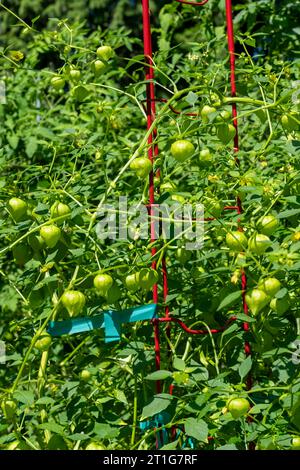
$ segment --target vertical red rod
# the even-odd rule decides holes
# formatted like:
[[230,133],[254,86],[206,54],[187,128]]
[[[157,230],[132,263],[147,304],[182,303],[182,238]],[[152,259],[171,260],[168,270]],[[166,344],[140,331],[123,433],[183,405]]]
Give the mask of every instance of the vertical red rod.
[[[228,46],[230,58],[230,72],[231,94],[232,98],[236,96],[236,88],[235,65],[235,56],[234,33],[233,23],[232,6],[232,0],[225,0],[226,8],[227,33],[228,39]],[[232,103],[232,108],[233,124],[236,130],[236,134],[234,140],[234,152],[237,153],[239,149],[238,123],[237,120],[237,108],[236,103]],[[243,310],[246,315],[248,315],[248,306],[245,299],[247,287],[247,277],[245,271],[242,270],[241,282],[243,306]],[[244,349],[246,356],[251,355],[251,347],[248,341],[245,341]],[[237,196],[237,208],[238,214],[242,214],[243,210],[241,199]],[[247,386],[248,390],[252,388],[252,377],[250,372],[247,378]],[[255,450],[255,442],[249,442],[249,450]],[[244,331],[249,331],[249,324],[244,321],[243,327]],[[238,166],[239,164],[239,160],[237,156],[235,159]],[[238,229],[242,230],[242,226]],[[248,421],[252,421],[250,417]]]
[[[155,99],[154,76],[152,53],[152,44],[150,18],[149,0],[142,0],[143,33],[145,62],[147,63],[145,74],[147,82],[146,88],[147,106],[147,129],[150,128],[155,118],[156,110]],[[150,234],[151,242],[155,241],[155,222],[153,218],[154,214],[155,195],[154,178],[154,173],[152,169],[149,176],[149,190],[150,222]],[[160,370],[160,351],[159,328],[159,322],[156,320],[153,321],[154,327],[155,357],[156,368]],[[153,141],[156,136],[156,131],[150,134],[148,138],[148,156],[152,164],[154,163],[154,159],[158,154],[158,148],[157,144],[153,147]],[[153,288],[153,302],[158,304],[158,287],[156,283]],[[161,382],[157,380],[156,385],[157,394],[161,392]],[[151,255],[155,257],[156,249],[154,246],[151,250]],[[156,261],[152,261],[152,268],[156,270]]]
[[[225,0],[226,6],[227,35],[228,39],[228,45],[230,60],[230,72],[231,94],[232,98],[236,96],[236,88],[235,65],[235,56],[234,33],[233,23],[232,6],[232,0]],[[237,108],[236,103],[232,103],[232,108],[233,124],[236,130],[236,134],[234,140],[234,151],[237,153],[239,149],[238,123],[237,120]],[[242,277],[243,307],[244,313],[248,315],[248,307],[245,298],[247,286],[247,278],[246,273],[242,270]],[[237,201],[238,212],[240,215],[243,211],[242,204],[240,199],[238,196]],[[250,345],[247,341],[245,344],[245,351],[246,355],[251,354],[251,349]],[[249,331],[249,325],[246,321],[244,324],[244,331]],[[251,376],[248,381],[248,385],[251,385]],[[236,160],[238,165],[239,163],[238,158]]]

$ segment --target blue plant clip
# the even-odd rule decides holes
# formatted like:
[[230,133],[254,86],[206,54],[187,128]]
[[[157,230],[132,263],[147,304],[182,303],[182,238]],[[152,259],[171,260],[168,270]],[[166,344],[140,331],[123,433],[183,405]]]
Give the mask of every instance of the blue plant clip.
[[156,436],[158,448],[160,448],[164,445],[168,443],[168,433],[165,427],[163,426],[170,422],[171,417],[168,413],[163,411],[163,412],[156,414],[152,419],[143,421],[140,422],[140,429],[144,432],[150,429],[159,428],[163,428],[159,431],[158,431]]
[[105,332],[105,342],[107,343],[120,340],[122,323],[130,323],[138,321],[150,320],[155,318],[157,313],[157,304],[150,304],[138,307],[134,307],[120,311],[109,310],[93,317],[85,317],[59,321],[50,321],[47,331],[52,336],[58,336],[75,334],[94,330],[104,328]]

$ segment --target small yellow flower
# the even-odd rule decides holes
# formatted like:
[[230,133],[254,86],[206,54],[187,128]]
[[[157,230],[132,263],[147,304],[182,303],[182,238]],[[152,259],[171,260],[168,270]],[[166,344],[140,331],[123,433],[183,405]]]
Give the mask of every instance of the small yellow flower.
[[11,50],[10,52],[9,50],[9,57],[13,60],[17,62],[21,61],[24,57],[24,54],[20,51],[15,50]]

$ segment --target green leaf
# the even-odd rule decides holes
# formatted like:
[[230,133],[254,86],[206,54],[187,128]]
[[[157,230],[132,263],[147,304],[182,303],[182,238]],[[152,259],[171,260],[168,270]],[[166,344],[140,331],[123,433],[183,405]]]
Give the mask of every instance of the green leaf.
[[281,299],[285,297],[288,293],[288,292],[287,288],[283,288],[281,289],[276,293],[275,297],[279,299]]
[[171,442],[161,447],[160,450],[175,450],[177,447],[179,440],[179,439],[176,440]]
[[31,406],[34,402],[35,398],[33,393],[30,391],[19,390],[14,393],[14,398],[18,401],[22,403],[28,405],[26,406]]
[[28,157],[31,158],[35,153],[38,147],[38,143],[36,139],[37,138],[31,137],[28,141],[25,148],[25,151]]
[[52,422],[47,422],[39,425],[37,426],[41,429],[48,430],[54,433],[62,435],[64,434],[64,428],[60,425],[56,423]]
[[208,427],[205,421],[201,420],[199,420],[199,421],[194,418],[187,418],[185,422],[185,433],[189,436],[193,437],[199,441],[204,442],[208,442],[207,438],[208,434]]
[[300,209],[293,209],[289,210],[286,210],[278,214],[278,218],[280,219],[281,218],[286,218],[291,217],[300,213]]
[[228,451],[233,450],[238,450],[236,446],[233,444],[227,444],[216,448],[216,450],[220,450],[224,451],[223,450],[227,451],[228,449]]
[[162,394],[155,395],[154,399],[147,405],[143,408],[141,420],[143,420],[156,414],[159,413],[167,408],[170,404],[173,398],[170,394],[160,393]]
[[90,439],[90,436],[86,434],[76,433],[72,435],[68,435],[68,439],[70,439],[74,441],[78,441]]
[[128,403],[124,392],[121,390],[116,389],[115,391],[114,389],[114,395],[116,399],[117,400],[127,405]]
[[34,212],[35,213],[39,215],[44,215],[48,213],[49,211],[49,209],[47,205],[43,203],[39,202],[37,206],[35,207]]
[[238,313],[240,314],[236,315],[236,319],[239,320],[244,321],[242,322],[252,323],[256,322],[256,319],[243,313]]
[[194,93],[190,91],[185,98],[185,101],[192,106],[194,106],[194,104],[198,101],[198,97],[197,94]]
[[249,372],[251,369],[252,365],[252,361],[251,356],[248,356],[241,364],[238,369],[241,380],[243,380]]
[[19,141],[19,137],[16,135],[7,135],[7,139],[11,147],[15,150],[17,148]]
[[175,357],[173,361],[173,367],[178,370],[180,371],[184,371],[186,369],[186,365],[184,360],[180,358],[176,357]]
[[93,430],[96,435],[101,439],[112,439],[118,436],[119,432],[119,428],[113,427],[106,423],[95,423],[94,430]]
[[237,299],[241,299],[242,291],[239,290],[229,294],[222,300],[217,310],[221,310],[223,308],[233,304]]
[[55,403],[55,400],[53,398],[49,397],[45,397],[47,396],[39,398],[36,402],[36,405],[46,405]]
[[153,381],[159,380],[163,380],[167,378],[172,376],[172,373],[169,371],[163,370],[159,370],[154,372],[150,374],[148,374],[145,378],[145,379],[150,380],[155,380]]

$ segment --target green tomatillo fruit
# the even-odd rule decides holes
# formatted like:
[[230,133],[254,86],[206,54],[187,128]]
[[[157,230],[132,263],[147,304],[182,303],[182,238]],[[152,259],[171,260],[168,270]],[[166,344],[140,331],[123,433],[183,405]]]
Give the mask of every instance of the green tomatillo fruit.
[[136,172],[137,176],[141,178],[145,178],[148,176],[152,169],[152,164],[149,158],[145,157],[137,157],[131,162],[130,167],[130,168]]
[[71,317],[75,317],[79,315],[82,311],[85,305],[85,301],[86,301],[84,294],[79,291],[71,290],[64,292],[61,298],[61,301]]
[[262,216],[264,217],[260,218],[257,225],[260,233],[269,236],[273,234],[277,229],[279,226],[279,220],[274,216],[270,214],[271,215]]
[[126,276],[124,283],[128,290],[133,292],[137,291],[140,286],[139,285],[139,274],[140,273],[136,272]]
[[233,124],[229,124],[226,123],[219,125],[217,127],[217,136],[224,145],[226,145],[230,142],[232,141],[236,134],[236,130]]
[[271,277],[263,280],[258,284],[258,288],[264,291],[268,296],[273,297],[274,297],[276,293],[280,290],[281,286],[281,284],[279,280],[275,278]]
[[244,398],[231,398],[227,404],[227,408],[228,410],[231,414],[234,419],[238,419],[244,416],[246,416],[250,408],[250,404],[248,400]]
[[113,283],[113,279],[110,275],[103,273],[99,273],[101,274],[96,275],[93,281],[94,286],[99,294],[105,297],[110,288],[112,287]]
[[9,209],[10,213],[15,221],[19,222],[25,219],[27,214],[27,203],[23,200],[19,198],[11,198],[8,202]]
[[176,140],[171,146],[171,153],[174,159],[179,162],[183,162],[185,161],[193,155],[195,151],[195,147],[194,146],[190,141],[186,140]]
[[65,81],[63,77],[59,76],[55,76],[51,78],[51,85],[54,89],[59,90],[63,89],[65,84]]
[[290,303],[289,296],[287,293],[284,297],[280,298],[273,298],[270,303],[270,308],[274,311],[280,316],[287,312],[288,311],[290,307]]
[[270,239],[267,235],[261,234],[257,233],[259,234],[255,234],[249,239],[248,246],[249,250],[253,253],[259,255],[260,255],[264,254],[267,249],[269,248],[272,243]]
[[59,225],[63,223],[68,217],[71,212],[71,211],[70,207],[66,204],[57,201],[51,206],[50,210],[51,218],[56,218],[60,217],[60,219],[56,221],[55,221],[57,225]]
[[226,243],[230,250],[235,251],[245,251],[247,247],[248,243],[248,242],[247,238],[243,232],[239,231],[235,231],[233,232],[228,232],[226,235]]
[[254,289],[246,293],[246,301],[253,315],[257,315],[268,303],[270,301],[270,297],[267,295],[265,291],[258,289]]
[[60,228],[53,224],[49,225],[46,225],[40,228],[40,235],[44,241],[48,248],[54,248],[55,246],[58,242],[61,236],[61,232]]
[[106,62],[114,56],[114,51],[112,48],[112,47],[105,45],[98,47],[96,53],[99,59],[106,61]]
[[204,105],[202,109],[200,114],[201,114],[202,121],[205,123],[208,123],[212,118],[216,112],[216,108],[208,105]]
[[42,352],[47,351],[50,347],[52,342],[52,338],[48,333],[44,332],[38,338],[34,345],[34,347],[38,350]]

